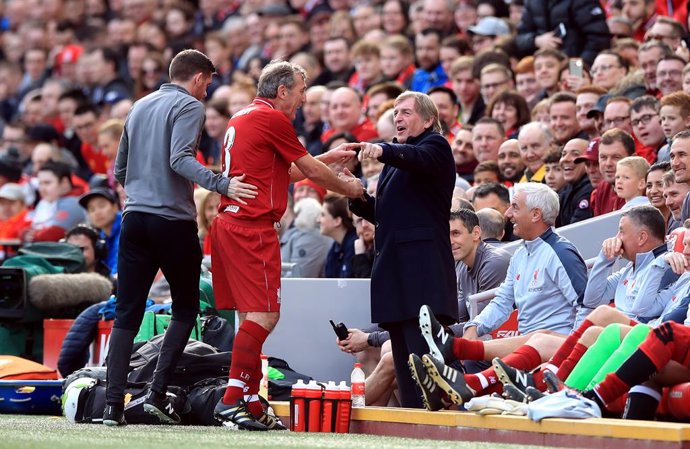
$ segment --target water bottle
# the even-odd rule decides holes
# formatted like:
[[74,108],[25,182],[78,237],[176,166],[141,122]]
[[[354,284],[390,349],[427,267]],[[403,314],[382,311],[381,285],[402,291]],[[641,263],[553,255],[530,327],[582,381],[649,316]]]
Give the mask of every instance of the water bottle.
[[337,405],[337,418],[335,428],[336,433],[349,433],[350,422],[351,418],[351,390],[344,380],[339,385],[339,390],[340,396]]
[[338,409],[337,411],[340,394],[340,390],[334,381],[329,381],[326,386],[324,391],[323,398],[322,411],[321,432],[335,432]]
[[322,387],[315,380],[311,380],[305,387],[306,415],[306,432],[320,432],[321,424],[321,416],[322,394],[323,396]]
[[290,401],[290,430],[296,432],[306,432],[306,404],[305,393],[306,385],[300,378],[292,387]]
[[354,368],[351,374],[351,388],[352,408],[361,408],[365,407],[365,375],[362,369],[360,363],[355,363]]

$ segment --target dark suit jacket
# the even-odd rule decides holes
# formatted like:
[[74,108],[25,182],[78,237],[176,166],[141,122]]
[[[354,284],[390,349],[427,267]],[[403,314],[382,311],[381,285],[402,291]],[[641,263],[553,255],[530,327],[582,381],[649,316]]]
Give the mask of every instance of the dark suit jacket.
[[455,167],[450,146],[443,136],[428,129],[419,136],[408,139],[407,144],[380,144],[384,154],[378,159],[385,164],[379,179],[376,198],[351,200],[351,211],[376,225],[375,252],[371,285],[371,300],[372,322],[379,323],[385,328],[386,324],[418,317],[420,307],[427,303],[441,322],[449,323],[457,321],[458,311],[456,280],[449,236],[449,220],[452,194],[455,180]]

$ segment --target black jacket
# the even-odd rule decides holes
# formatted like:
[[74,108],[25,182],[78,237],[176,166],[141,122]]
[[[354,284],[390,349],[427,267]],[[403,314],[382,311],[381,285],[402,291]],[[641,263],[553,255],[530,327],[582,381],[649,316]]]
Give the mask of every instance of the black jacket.
[[593,188],[587,175],[585,175],[574,183],[569,183],[559,192],[560,210],[556,222],[556,227],[564,226],[570,224],[588,219],[594,216],[590,206],[590,198]]
[[562,22],[565,27],[567,33],[562,39],[561,50],[570,57],[580,57],[590,66],[599,52],[610,47],[610,35],[606,22],[606,18],[598,0],[525,0],[524,11],[517,32],[516,44],[521,57],[533,54],[537,49],[534,41],[535,37],[547,32],[556,30]]
[[448,236],[451,201],[455,180],[455,166],[448,140],[438,133],[428,130],[416,137],[409,138],[406,144],[381,144],[384,154],[378,159],[385,164],[380,176],[375,199],[367,195],[365,200],[351,200],[352,212],[375,224],[376,230],[374,259],[371,284],[371,300],[372,322],[380,323],[385,329],[387,324],[417,318],[421,305],[427,304],[442,323],[449,323],[457,321],[458,309],[456,280],[453,257]]

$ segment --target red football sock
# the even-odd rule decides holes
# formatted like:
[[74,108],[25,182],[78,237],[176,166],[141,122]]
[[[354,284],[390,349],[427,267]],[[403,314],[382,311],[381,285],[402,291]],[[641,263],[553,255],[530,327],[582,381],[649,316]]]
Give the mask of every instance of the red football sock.
[[229,374],[229,384],[224,394],[223,401],[226,404],[232,404],[243,398],[244,394],[244,388],[237,385],[232,385],[233,381],[239,383],[243,383],[251,388],[257,365],[257,360],[260,367],[260,355],[263,344],[270,332],[257,323],[248,320],[244,320],[237,333],[233,346],[231,366]]
[[263,406],[262,406],[258,395],[260,387],[260,383],[262,379],[261,358],[258,356],[257,362],[257,366],[252,375],[245,388],[245,398],[250,397],[247,401],[248,410],[258,419],[263,413]]
[[574,330],[572,334],[569,335],[554,355],[548,362],[548,363],[558,367],[569,356],[574,347],[585,332],[585,330],[594,325],[592,321],[585,319],[578,328]]
[[480,340],[470,340],[460,337],[454,338],[452,347],[454,356],[459,360],[484,360],[485,353],[484,348],[484,342]]
[[570,354],[560,365],[558,370],[556,374],[561,381],[565,381],[572,371],[578,362],[587,351],[588,347],[578,342],[573,348]]
[[623,394],[627,392],[631,386],[626,383],[614,372],[607,375],[604,380],[595,386],[595,391],[607,407],[610,404]]
[[[507,364],[517,369],[526,370],[530,370],[538,366],[541,362],[541,357],[536,349],[527,345],[523,345],[502,359]],[[492,366],[477,375],[466,375],[465,379],[469,386],[478,393],[486,394],[485,389],[489,387],[500,383]],[[481,380],[482,376],[486,381],[487,385],[483,386]]]

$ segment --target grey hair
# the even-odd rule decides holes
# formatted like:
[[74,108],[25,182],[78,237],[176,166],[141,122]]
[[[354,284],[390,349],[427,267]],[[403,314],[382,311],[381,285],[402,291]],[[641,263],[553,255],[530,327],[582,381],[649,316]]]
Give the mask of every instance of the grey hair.
[[553,141],[553,135],[551,131],[548,126],[544,123],[536,121],[534,121],[526,124],[521,127],[519,131],[519,137],[524,132],[529,130],[535,128],[542,132],[544,136],[547,145],[550,145]]
[[301,75],[306,83],[307,77],[306,71],[301,66],[282,60],[273,60],[264,67],[259,78],[257,90],[257,96],[270,99],[276,98],[278,94],[278,87],[283,84],[286,88],[291,89],[294,85],[294,75],[297,74]]
[[514,195],[523,192],[525,196],[525,205],[529,210],[537,208],[541,210],[542,216],[542,221],[546,224],[550,226],[554,225],[559,212],[559,197],[551,188],[544,184],[531,182],[519,183],[514,185]]
[[317,221],[322,209],[321,204],[315,198],[303,198],[294,205],[295,218],[294,221],[295,227],[302,230],[309,230],[318,229],[319,226]]
[[438,109],[435,104],[428,95],[420,92],[410,91],[406,91],[398,96],[395,100],[394,104],[397,106],[399,103],[410,98],[414,98],[414,109],[421,117],[425,121],[429,119],[433,119],[432,124],[433,131],[440,133],[442,132],[442,126],[440,121]]

